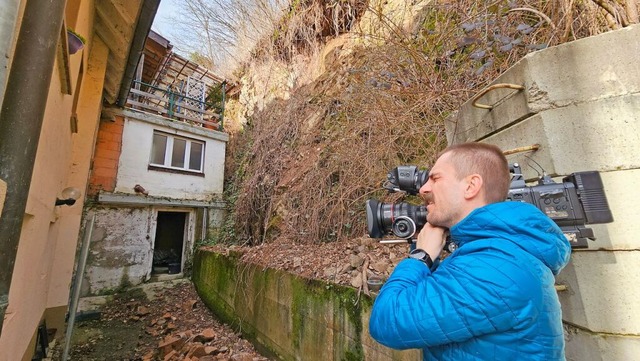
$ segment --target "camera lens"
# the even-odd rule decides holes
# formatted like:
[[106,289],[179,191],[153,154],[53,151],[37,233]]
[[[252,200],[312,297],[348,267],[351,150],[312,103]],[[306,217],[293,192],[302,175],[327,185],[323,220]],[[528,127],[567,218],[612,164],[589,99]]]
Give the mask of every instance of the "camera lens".
[[366,201],[367,223],[367,227],[368,233],[371,238],[381,238],[385,235],[389,234],[393,234],[397,237],[410,239],[427,221],[427,214],[426,207],[413,205],[406,203],[400,203],[396,204],[388,203],[382,203],[375,200],[371,199]]
[[367,230],[370,237],[375,238],[382,238],[384,235],[384,227],[381,222],[383,218],[381,214],[382,203],[372,199],[366,201],[367,225]]
[[416,225],[414,221],[408,217],[404,216],[402,217],[398,217],[393,223],[392,229],[392,233],[397,237],[405,239],[412,238],[416,231]]

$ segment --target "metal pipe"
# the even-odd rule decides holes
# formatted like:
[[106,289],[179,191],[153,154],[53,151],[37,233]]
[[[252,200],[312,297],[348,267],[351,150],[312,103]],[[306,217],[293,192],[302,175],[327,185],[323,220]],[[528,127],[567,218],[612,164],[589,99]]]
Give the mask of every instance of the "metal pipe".
[[140,57],[143,52],[145,42],[159,6],[161,0],[144,0],[132,41],[126,67],[120,87],[119,95],[116,104],[122,108],[126,103],[131,86],[131,82],[133,81]]
[[514,89],[519,91],[525,89],[525,87],[517,84],[503,83],[495,84],[488,87],[484,89],[476,95],[471,99],[472,106],[482,109],[486,109],[490,110],[493,109],[494,105],[487,105],[478,103],[478,100],[483,96],[489,92],[498,89]]
[[227,80],[223,81],[221,85],[222,95],[222,107],[220,116],[219,121],[220,119],[220,129],[218,130],[222,131],[224,126],[224,117],[226,98],[226,88],[227,82],[225,81]]
[[532,144],[532,145],[520,147],[504,151],[503,153],[505,156],[523,152],[536,151],[540,149],[540,145],[538,144]]
[[17,21],[20,4],[20,0],[6,0],[2,2],[2,12],[0,12],[0,54],[3,56],[0,56],[0,104],[1,106],[8,74],[8,70],[10,67],[10,59],[9,55],[11,54],[15,39],[15,26]]
[[71,338],[73,331],[78,304],[79,303],[81,287],[88,255],[96,217],[94,213],[93,215],[87,229],[85,229],[85,236],[82,245],[80,255],[76,272],[72,286],[72,295],[68,313],[69,317],[68,319],[63,352],[62,361],[66,361],[69,360],[69,352],[71,344]]
[[0,178],[7,183],[7,194],[0,218],[0,334],[8,303],[8,298],[32,174],[52,75],[57,43],[60,36],[66,0],[29,0],[26,4],[5,93],[0,112]]

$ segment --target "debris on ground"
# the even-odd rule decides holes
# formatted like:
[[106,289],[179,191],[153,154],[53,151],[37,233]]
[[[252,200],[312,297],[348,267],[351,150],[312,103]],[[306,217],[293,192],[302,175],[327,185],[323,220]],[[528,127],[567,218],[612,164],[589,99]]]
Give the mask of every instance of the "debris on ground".
[[[70,352],[70,360],[95,361],[132,360],[141,361],[161,360],[166,361],[211,361],[215,360],[234,361],[266,361],[271,359],[259,354],[250,342],[244,339],[229,326],[219,322],[204,304],[196,292],[192,283],[186,280],[176,284],[172,287],[161,290],[150,300],[144,292],[139,289],[130,290],[123,294],[115,295],[112,300],[101,308],[100,320],[76,321]],[[55,347],[53,360],[60,360],[62,352],[60,347]]]

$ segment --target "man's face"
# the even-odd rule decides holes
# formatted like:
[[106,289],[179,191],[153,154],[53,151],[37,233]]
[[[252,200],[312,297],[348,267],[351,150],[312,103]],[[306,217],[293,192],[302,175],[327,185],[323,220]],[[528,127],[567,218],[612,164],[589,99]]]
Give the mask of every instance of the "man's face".
[[446,228],[450,228],[463,218],[462,215],[464,211],[464,192],[467,186],[465,178],[458,180],[456,171],[450,159],[450,153],[444,153],[436,162],[430,171],[428,181],[420,189],[420,194],[426,204],[428,213],[427,220],[432,225]]

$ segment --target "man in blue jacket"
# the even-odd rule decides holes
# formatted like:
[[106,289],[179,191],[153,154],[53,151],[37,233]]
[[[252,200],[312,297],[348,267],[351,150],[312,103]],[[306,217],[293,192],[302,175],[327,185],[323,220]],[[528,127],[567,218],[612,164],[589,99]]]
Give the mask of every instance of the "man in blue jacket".
[[[467,143],[451,146],[444,151],[430,170],[428,182],[419,190],[428,210],[427,223],[417,237],[416,248],[409,257],[398,264],[376,298],[370,320],[370,335],[380,343],[395,349],[422,348],[424,360],[561,360],[565,359],[561,308],[554,286],[554,276],[568,263],[571,249],[568,241],[554,222],[531,204],[517,202],[505,202],[510,182],[507,160],[498,147],[481,143]],[[433,263],[442,251],[447,230],[458,248],[433,270]]]

